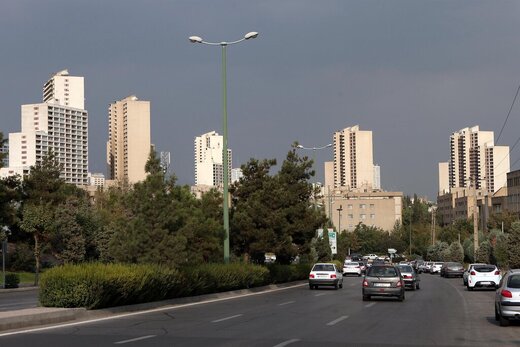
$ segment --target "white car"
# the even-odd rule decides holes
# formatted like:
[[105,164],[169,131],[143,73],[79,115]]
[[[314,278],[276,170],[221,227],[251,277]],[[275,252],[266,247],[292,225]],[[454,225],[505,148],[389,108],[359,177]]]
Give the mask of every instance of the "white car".
[[363,260],[364,259],[374,260],[378,258],[378,256],[374,254],[370,254],[363,256]]
[[463,276],[463,285],[466,286],[467,286],[468,281],[468,277],[471,270],[472,270],[473,266],[480,265],[487,265],[483,263],[471,263],[473,264],[469,264],[466,270],[464,271]]
[[311,290],[320,286],[332,286],[336,289],[343,287],[343,278],[342,274],[334,263],[316,263],[311,270],[309,277],[309,287]]
[[485,265],[474,265],[471,269],[468,275],[467,283],[467,287],[468,291],[472,291],[474,288],[487,287],[493,288],[497,288],[500,282],[502,276],[500,270],[494,265],[487,264]]
[[361,276],[362,270],[359,262],[345,262],[343,266],[343,276],[345,276],[349,274],[354,274],[360,276]]
[[430,270],[430,274],[440,273],[441,267],[442,269],[443,262],[434,262],[431,267]]

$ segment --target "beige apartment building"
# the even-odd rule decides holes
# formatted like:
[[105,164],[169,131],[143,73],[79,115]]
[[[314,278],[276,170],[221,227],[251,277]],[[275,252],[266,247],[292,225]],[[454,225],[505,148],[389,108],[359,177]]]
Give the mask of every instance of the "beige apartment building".
[[66,69],[55,74],[43,85],[43,103],[21,105],[21,132],[9,133],[9,163],[8,167],[0,169],[0,176],[5,177],[17,174],[23,176],[29,173],[30,167],[40,163],[47,154],[49,150],[53,152],[63,168],[59,175],[66,182],[80,186],[88,184],[88,114],[84,108],[84,78],[79,76],[70,76]]
[[139,100],[134,94],[121,100],[111,103],[108,110],[109,116],[109,138],[107,142],[107,155],[108,175],[110,180],[116,180],[120,182],[127,182],[131,184],[144,180],[146,177],[145,166],[150,154],[151,146],[150,113],[150,102]]
[[373,143],[372,142],[372,131],[361,131],[358,125],[352,127],[348,127],[342,130],[335,132],[333,136],[333,143],[334,153],[333,170],[334,187],[345,187],[349,189],[358,189],[363,187],[367,190],[373,189],[374,185]]
[[[194,138],[194,168],[195,184],[196,186],[223,187],[223,179],[224,175],[223,164],[223,136],[214,131],[212,131],[201,135]],[[231,182],[232,164],[232,150],[228,148],[228,182]]]
[[325,194],[324,199],[325,210],[327,215],[337,229],[343,231],[352,232],[359,223],[369,226],[380,228],[386,231],[392,231],[395,225],[402,223],[402,216],[403,192],[390,192],[376,191],[366,192],[349,190],[345,188],[336,188]]

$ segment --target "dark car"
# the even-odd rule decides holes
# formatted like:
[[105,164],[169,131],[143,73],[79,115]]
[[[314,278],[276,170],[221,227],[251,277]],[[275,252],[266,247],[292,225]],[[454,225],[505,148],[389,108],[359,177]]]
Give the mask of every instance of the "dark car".
[[447,262],[442,265],[440,272],[440,276],[448,278],[449,277],[461,277],[462,279],[464,272],[464,268],[462,264],[458,262]]
[[405,284],[402,276],[398,268],[392,265],[373,265],[367,269],[366,275],[362,283],[362,296],[364,301],[370,300],[373,296],[396,297],[399,301],[403,301],[405,298]]
[[403,278],[406,287],[408,287],[412,289],[413,290],[420,289],[420,278],[416,271],[415,271],[411,265],[402,265],[400,264],[396,266],[399,268],[399,269]]

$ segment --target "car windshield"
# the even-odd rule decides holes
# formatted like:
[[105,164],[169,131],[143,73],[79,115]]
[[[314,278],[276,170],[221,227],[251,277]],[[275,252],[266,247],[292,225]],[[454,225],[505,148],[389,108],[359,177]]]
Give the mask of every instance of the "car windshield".
[[480,266],[475,266],[472,268],[476,271],[481,272],[491,272],[495,270],[495,266],[486,265],[482,265]]
[[399,269],[402,271],[400,272],[405,272],[409,273],[413,272],[413,270],[411,266],[405,265],[407,266],[399,266]]
[[330,264],[317,264],[313,267],[313,271],[334,271],[334,266]]
[[396,277],[398,276],[397,272],[395,268],[391,267],[374,266],[369,269],[369,271],[368,276],[377,277]]
[[349,262],[344,264],[346,265],[344,266],[359,266],[359,264],[355,262]]
[[520,274],[516,275],[513,275],[509,277],[507,285],[510,288],[520,288]]

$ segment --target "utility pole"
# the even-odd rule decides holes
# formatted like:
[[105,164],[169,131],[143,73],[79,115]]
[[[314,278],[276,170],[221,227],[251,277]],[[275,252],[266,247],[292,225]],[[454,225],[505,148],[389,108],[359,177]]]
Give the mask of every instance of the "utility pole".
[[337,209],[338,213],[338,233],[341,233],[341,212],[343,209],[342,210],[342,205],[339,205],[341,206]]
[[477,200],[476,183],[476,179],[474,176],[470,176],[470,183],[473,187],[473,221],[474,227],[473,225],[474,237],[474,261],[476,262],[478,246],[479,245],[478,234],[478,213]]

